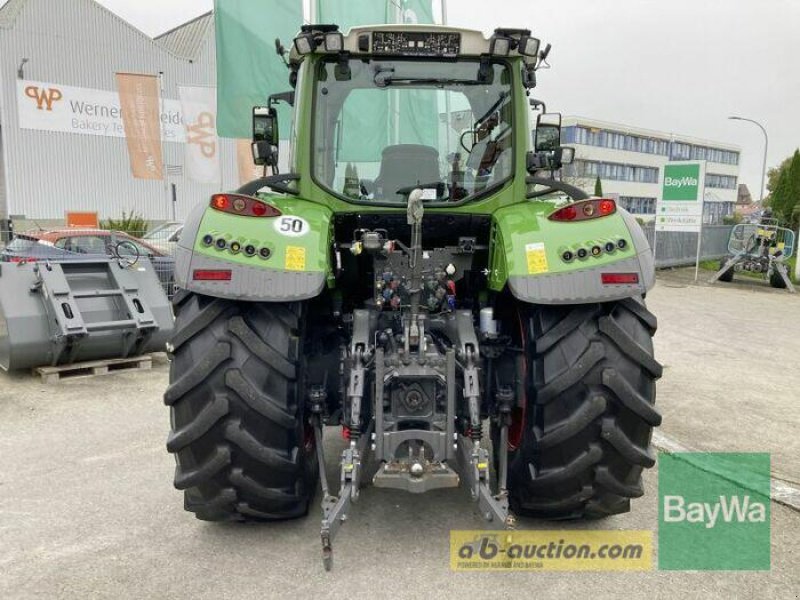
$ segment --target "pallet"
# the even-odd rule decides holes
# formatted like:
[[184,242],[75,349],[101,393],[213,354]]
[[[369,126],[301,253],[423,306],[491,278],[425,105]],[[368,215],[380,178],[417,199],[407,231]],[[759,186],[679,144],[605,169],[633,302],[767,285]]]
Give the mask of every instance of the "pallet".
[[142,355],[136,357],[90,361],[70,364],[66,365],[38,367],[33,369],[33,374],[41,377],[43,383],[48,384],[57,383],[63,379],[71,379],[107,375],[113,373],[152,369],[152,355]]

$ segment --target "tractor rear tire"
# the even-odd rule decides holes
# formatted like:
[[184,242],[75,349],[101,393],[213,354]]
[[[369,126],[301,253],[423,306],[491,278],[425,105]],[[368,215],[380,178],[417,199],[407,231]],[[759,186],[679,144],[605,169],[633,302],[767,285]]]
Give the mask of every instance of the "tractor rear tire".
[[[732,282],[734,277],[734,270],[731,266],[728,270],[721,274],[718,280],[724,282]],[[721,270],[725,265],[729,259],[724,257],[720,262],[719,269]]]
[[519,449],[509,455],[509,490],[512,509],[519,515],[550,519],[597,518],[630,511],[630,499],[643,495],[641,475],[644,469],[654,466],[656,458],[650,444],[652,428],[661,424],[661,417],[654,407],[656,380],[662,375],[662,367],[653,357],[652,337],[656,329],[656,319],[646,308],[642,299],[631,298],[609,303],[565,306],[537,306],[522,314],[528,356],[527,407],[523,435]]
[[318,479],[316,455],[304,414],[302,349],[303,333],[302,304],[238,302],[198,295],[180,289],[173,300],[177,314],[175,334],[169,347],[172,357],[169,386],[163,398],[171,413],[171,430],[166,448],[176,456],[175,487],[184,491],[184,506],[202,520],[219,521],[274,520],[297,518],[306,514]]
[[773,270],[769,278],[769,282],[771,287],[779,289],[786,289],[787,287],[786,283],[779,273],[775,270]]

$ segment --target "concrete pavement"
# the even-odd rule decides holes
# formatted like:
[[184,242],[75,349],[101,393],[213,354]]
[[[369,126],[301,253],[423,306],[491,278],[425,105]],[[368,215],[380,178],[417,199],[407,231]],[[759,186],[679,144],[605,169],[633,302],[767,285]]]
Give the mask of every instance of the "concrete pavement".
[[[482,529],[485,523],[474,514],[466,490],[447,490],[416,496],[368,487],[335,542],[335,571],[325,574],[320,561],[319,516],[315,508],[307,519],[268,525],[211,524],[198,521],[182,510],[181,494],[172,487],[173,459],[164,449],[170,418],[160,399],[167,382],[167,364],[162,357],[152,372],[123,374],[46,386],[26,374],[0,377],[0,598],[298,598],[419,597],[520,598],[717,597],[796,598],[800,585],[800,513],[772,503],[772,571],[765,572],[527,573],[454,573],[449,570],[448,533],[451,529]],[[656,356],[668,366],[658,390],[658,403],[665,416],[662,433],[689,446],[709,450],[772,451],[774,471],[787,479],[798,480],[798,374],[774,356],[797,357],[800,352],[797,318],[798,300],[785,294],[758,294],[718,288],[681,287],[682,282],[663,279],[647,300],[660,319]],[[646,496],[633,502],[632,513],[589,523],[551,523],[521,520],[520,528],[581,529],[657,529],[657,468],[645,473]],[[328,457],[335,457],[342,443],[336,431],[328,432]]]

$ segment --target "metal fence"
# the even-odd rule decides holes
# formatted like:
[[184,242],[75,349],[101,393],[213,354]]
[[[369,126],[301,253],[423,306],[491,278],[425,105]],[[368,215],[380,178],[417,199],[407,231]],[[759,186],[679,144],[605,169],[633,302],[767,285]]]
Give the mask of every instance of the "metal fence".
[[[46,232],[35,231],[15,232],[16,239],[7,231],[0,231],[0,261],[11,262],[25,260],[50,260],[54,261],[83,260],[102,255],[112,256],[116,253],[128,256],[135,255],[149,259],[167,294],[171,297],[175,290],[174,273],[174,255],[177,243],[176,228],[169,228],[142,233],[99,232],[94,230],[74,230],[59,228]],[[662,232],[657,234],[656,245],[656,265],[660,268],[694,264],[696,255],[697,233]],[[701,250],[701,260],[718,259],[726,255],[731,226],[704,226]],[[652,248],[655,234],[653,224],[643,228]]]
[[29,262],[34,261],[77,262],[91,260],[101,257],[118,257],[128,261],[149,260],[165,291],[170,298],[175,292],[174,269],[174,256],[177,240],[174,230],[157,231],[148,233],[140,232],[124,232],[74,228],[55,227],[41,230],[30,229],[13,231],[0,230],[0,262]]
[[[681,232],[660,232],[656,234],[654,225],[650,224],[642,228],[650,244],[651,248],[655,247],[657,268],[663,268],[687,265],[691,265],[695,263],[697,251],[697,233]],[[732,225],[708,225],[703,227],[700,256],[700,260],[707,260],[720,259],[728,254],[728,242]]]

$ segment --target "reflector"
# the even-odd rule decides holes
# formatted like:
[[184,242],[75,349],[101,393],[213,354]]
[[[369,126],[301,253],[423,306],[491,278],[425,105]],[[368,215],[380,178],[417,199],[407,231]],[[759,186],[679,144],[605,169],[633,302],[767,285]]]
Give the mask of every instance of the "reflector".
[[193,271],[193,280],[200,281],[230,281],[232,277],[232,273],[231,270],[203,270],[197,269]]
[[630,285],[639,283],[639,277],[638,273],[601,273],[601,280],[604,285],[626,284]]

